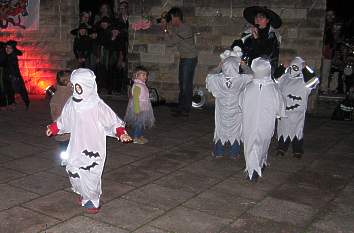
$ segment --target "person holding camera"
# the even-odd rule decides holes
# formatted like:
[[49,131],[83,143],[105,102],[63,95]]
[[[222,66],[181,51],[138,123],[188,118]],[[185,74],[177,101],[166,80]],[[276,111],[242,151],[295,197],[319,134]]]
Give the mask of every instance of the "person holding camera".
[[181,9],[176,7],[174,7],[169,10],[167,14],[162,17],[161,21],[165,34],[165,40],[168,46],[176,46],[178,51],[180,55],[179,66],[179,89],[178,106],[173,116],[179,117],[181,116],[188,117],[191,109],[192,104],[193,88],[193,83],[195,68],[197,64],[198,60],[198,54],[194,40],[194,34],[192,29],[189,25],[184,22],[183,17],[183,13]]
[[231,50],[235,46],[241,47],[244,55],[243,60],[250,66],[254,58],[260,57],[265,58],[269,60],[272,68],[272,76],[274,79],[274,73],[278,65],[279,53],[280,37],[279,33],[274,30],[281,26],[282,22],[281,17],[271,10],[266,7],[256,6],[252,6],[244,9],[243,15],[247,22],[252,25],[249,29],[244,32],[241,39],[235,40],[231,46]]

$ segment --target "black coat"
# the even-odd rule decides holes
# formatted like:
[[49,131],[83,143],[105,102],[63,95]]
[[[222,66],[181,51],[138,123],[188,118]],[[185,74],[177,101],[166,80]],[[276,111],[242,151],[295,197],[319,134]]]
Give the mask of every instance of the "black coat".
[[231,50],[235,46],[240,46],[243,53],[243,57],[246,61],[249,66],[251,65],[253,59],[258,58],[256,57],[261,57],[269,59],[272,67],[272,74],[273,74],[278,65],[279,53],[279,42],[276,36],[275,32],[269,32],[269,27],[259,31],[259,37],[260,38],[256,39],[252,36],[248,37],[243,43],[241,40],[235,40],[231,46]]
[[92,51],[92,39],[88,36],[83,36],[81,37],[76,37],[74,40],[73,50],[76,58],[79,59],[79,58],[83,58],[87,59],[89,58]]

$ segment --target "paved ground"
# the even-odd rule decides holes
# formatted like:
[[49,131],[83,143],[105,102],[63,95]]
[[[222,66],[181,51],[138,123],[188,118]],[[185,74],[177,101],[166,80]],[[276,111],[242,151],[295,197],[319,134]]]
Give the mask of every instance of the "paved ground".
[[[34,232],[61,233],[119,233],[123,232],[156,233],[170,232],[187,233],[259,233],[281,232],[286,233],[335,233],[354,232],[354,145],[354,133],[353,122],[333,122],[324,118],[308,118],[305,136],[305,157],[300,160],[293,159],[290,154],[282,158],[273,157],[274,144],[271,149],[270,156],[271,167],[267,169],[264,177],[256,184],[251,184],[245,180],[243,174],[244,160],[234,161],[224,159],[215,161],[210,158],[213,129],[213,112],[195,110],[189,120],[178,120],[171,117],[167,107],[156,108],[157,126],[145,135],[152,141],[146,145],[123,145],[113,140],[108,140],[108,157],[103,177],[103,207],[98,215],[88,215],[74,203],[75,195],[70,192],[68,179],[63,169],[59,166],[57,146],[53,139],[44,137],[45,126],[49,123],[48,105],[45,100],[36,100],[33,104],[29,112],[25,112],[22,105],[14,112],[0,112],[0,233]],[[121,114],[124,112],[124,102],[109,101],[109,104]]]

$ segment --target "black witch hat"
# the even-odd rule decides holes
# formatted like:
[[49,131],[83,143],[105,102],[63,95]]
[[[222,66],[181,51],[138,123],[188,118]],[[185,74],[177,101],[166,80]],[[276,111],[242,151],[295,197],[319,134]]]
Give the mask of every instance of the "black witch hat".
[[271,26],[276,29],[280,27],[282,25],[282,21],[279,15],[277,14],[273,11],[264,6],[265,7],[259,6],[252,6],[244,9],[243,13],[243,17],[250,23],[253,25],[255,24],[254,22],[255,16],[259,13],[261,13],[265,15],[269,20]]

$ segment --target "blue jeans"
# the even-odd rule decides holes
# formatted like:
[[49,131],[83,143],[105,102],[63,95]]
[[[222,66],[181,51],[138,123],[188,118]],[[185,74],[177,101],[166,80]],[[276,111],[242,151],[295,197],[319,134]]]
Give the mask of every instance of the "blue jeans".
[[179,99],[178,97],[179,104],[178,102],[179,106],[178,105],[179,110],[184,112],[189,113],[192,105],[193,89],[193,83],[195,68],[197,64],[198,60],[197,56],[194,58],[182,58],[180,59],[179,68]]
[[229,147],[229,155],[232,157],[238,156],[240,153],[240,146],[238,142],[236,140],[231,146],[231,143],[230,142],[226,142],[223,146],[220,140],[218,140],[214,145],[214,155],[217,156],[223,156],[225,153],[226,147]]
[[143,136],[143,127],[140,125],[134,125],[133,128],[133,135],[132,133],[133,138],[138,138]]

